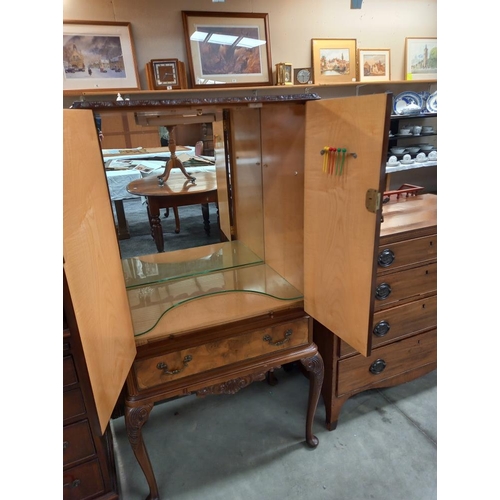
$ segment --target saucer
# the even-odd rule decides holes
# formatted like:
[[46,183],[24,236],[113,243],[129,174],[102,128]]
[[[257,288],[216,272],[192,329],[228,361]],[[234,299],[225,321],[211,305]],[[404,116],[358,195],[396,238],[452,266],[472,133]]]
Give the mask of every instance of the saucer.
[[409,165],[414,163],[416,161],[413,159],[409,160],[401,160],[401,164],[404,165]]
[[403,134],[399,133],[396,135],[399,137],[409,137],[413,135],[411,132],[407,134]]
[[391,162],[386,162],[386,166],[389,167],[394,167],[400,165],[400,163],[398,160],[397,162],[389,163]]

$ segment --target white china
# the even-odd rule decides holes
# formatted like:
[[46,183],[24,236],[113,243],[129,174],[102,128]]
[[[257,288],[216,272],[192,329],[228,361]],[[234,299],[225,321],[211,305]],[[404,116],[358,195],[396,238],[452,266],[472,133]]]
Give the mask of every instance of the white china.
[[392,153],[397,155],[398,154],[403,154],[405,152],[405,148],[403,147],[393,147],[390,149]]
[[414,126],[413,129],[413,135],[420,135],[421,131],[422,133],[423,127],[421,126]]
[[426,108],[428,112],[433,113],[437,113],[437,90],[432,94],[430,95],[426,102]]
[[395,114],[401,115],[412,114],[417,114],[421,111],[423,104],[422,98],[419,94],[410,91],[406,91],[399,94],[394,98],[394,102],[393,107]]
[[427,157],[426,157],[425,153],[422,152],[417,154],[416,159],[417,162],[422,163],[426,161],[427,161]]

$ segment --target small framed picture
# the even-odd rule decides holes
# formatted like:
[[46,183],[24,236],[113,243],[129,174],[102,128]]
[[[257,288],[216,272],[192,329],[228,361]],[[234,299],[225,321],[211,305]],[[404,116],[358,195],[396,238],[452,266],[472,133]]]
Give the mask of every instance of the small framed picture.
[[437,80],[437,38],[419,38],[407,37],[405,40],[405,80]]
[[358,80],[361,82],[389,81],[391,80],[391,74],[390,49],[358,49]]
[[182,89],[187,88],[186,76],[184,63],[183,63],[177,59],[155,59],[150,61],[146,66],[148,85],[152,90],[165,90]]
[[312,39],[312,56],[314,84],[329,84],[356,81],[356,70],[357,66],[356,61],[357,56],[356,47],[357,39]]

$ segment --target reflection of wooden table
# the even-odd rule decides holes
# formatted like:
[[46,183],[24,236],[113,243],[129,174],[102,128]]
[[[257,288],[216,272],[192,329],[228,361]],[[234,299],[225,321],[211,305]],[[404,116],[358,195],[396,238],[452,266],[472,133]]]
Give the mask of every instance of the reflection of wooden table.
[[175,211],[178,206],[201,204],[205,231],[210,235],[210,227],[208,207],[209,202],[217,202],[217,189],[215,172],[202,172],[194,174],[196,179],[194,183],[189,180],[180,172],[171,172],[167,181],[161,186],[157,176],[151,176],[131,182],[126,188],[129,193],[146,197],[148,206],[148,213],[152,235],[156,244],[158,252],[164,252],[164,241],[159,209],[172,207]]

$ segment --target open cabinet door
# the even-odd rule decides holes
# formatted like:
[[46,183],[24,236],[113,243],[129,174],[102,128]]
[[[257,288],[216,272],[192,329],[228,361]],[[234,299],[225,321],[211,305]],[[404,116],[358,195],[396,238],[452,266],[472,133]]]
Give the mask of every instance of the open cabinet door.
[[135,356],[136,352],[132,323],[108,190],[96,128],[92,110],[64,110],[63,121],[63,170],[64,181],[63,186],[63,248],[64,270],[77,322],[102,433],[105,430]]
[[[376,254],[380,234],[381,196],[383,192],[392,94],[378,94],[374,95],[306,102],[304,262],[305,311],[366,357],[371,351],[370,335],[373,307],[373,291],[375,286]],[[330,152],[321,154],[324,148],[345,148],[345,153]],[[376,202],[367,202],[367,198]]]

